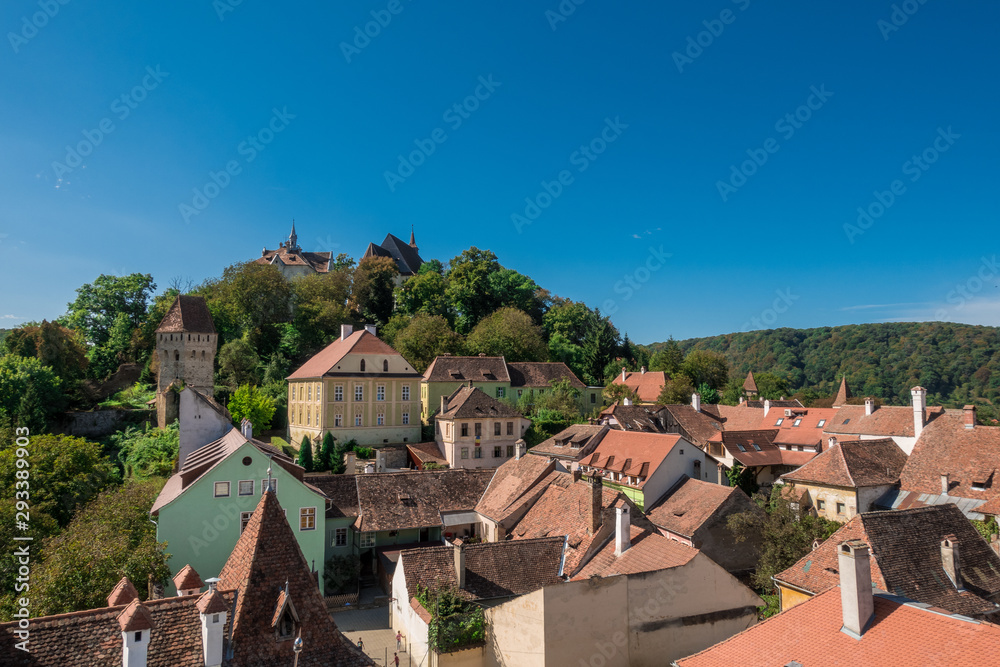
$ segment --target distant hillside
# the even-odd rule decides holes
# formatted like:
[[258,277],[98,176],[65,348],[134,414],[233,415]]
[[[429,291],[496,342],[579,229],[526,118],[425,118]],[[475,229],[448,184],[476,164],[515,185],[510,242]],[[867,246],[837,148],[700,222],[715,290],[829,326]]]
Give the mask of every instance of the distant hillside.
[[[854,394],[880,397],[889,403],[904,403],[910,400],[909,388],[918,384],[928,389],[928,403],[952,406],[973,403],[986,407],[1000,403],[1000,328],[936,322],[864,324],[808,329],[785,328],[724,335],[678,341],[682,350],[705,349],[721,352],[729,359],[733,375],[745,375],[748,370],[773,372],[787,377],[793,391],[810,387],[823,396],[834,394],[841,375],[845,374]],[[665,344],[656,343],[648,347],[655,351]]]

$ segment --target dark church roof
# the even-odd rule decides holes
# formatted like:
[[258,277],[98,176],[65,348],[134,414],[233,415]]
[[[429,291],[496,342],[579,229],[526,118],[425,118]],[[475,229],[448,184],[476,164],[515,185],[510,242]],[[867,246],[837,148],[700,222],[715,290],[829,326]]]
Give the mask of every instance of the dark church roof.
[[380,246],[370,242],[361,260],[371,257],[390,257],[394,259],[401,276],[411,276],[416,274],[423,262],[418,253],[414,238],[411,233],[411,244],[408,244],[392,234],[388,234]]

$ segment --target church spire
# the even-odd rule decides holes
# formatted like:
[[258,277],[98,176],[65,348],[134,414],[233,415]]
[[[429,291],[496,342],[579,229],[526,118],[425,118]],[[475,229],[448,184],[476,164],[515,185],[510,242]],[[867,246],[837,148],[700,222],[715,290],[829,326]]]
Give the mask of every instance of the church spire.
[[297,235],[295,229],[295,223],[293,218],[291,232],[289,236],[288,248],[297,251],[298,249],[297,239]]
[[413,227],[413,225],[411,225],[411,235],[409,243],[409,245],[415,249],[417,248]]

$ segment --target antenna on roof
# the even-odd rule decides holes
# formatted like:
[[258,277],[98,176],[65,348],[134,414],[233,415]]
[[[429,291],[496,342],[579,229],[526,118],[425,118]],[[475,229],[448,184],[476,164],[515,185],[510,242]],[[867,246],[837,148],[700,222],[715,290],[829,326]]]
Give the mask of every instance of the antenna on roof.
[[273,454],[268,456],[269,464],[267,470],[267,487],[265,492],[270,491],[273,489],[272,483],[272,470],[271,463],[273,458]]

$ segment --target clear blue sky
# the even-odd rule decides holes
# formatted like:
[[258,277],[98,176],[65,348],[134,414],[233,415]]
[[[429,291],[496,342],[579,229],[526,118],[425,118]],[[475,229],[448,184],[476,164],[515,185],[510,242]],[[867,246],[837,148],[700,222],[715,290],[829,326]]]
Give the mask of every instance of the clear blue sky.
[[[103,273],[151,272],[162,289],[176,276],[202,280],[283,240],[294,216],[303,247],[355,255],[390,231],[404,239],[414,224],[422,257],[446,261],[471,245],[494,250],[504,265],[525,273],[554,293],[608,310],[621,330],[640,343],[774,326],[806,327],[871,321],[936,319],[1000,325],[1000,268],[988,263],[997,251],[998,4],[911,0],[894,19],[892,2],[786,3],[779,7],[756,0],[639,4],[588,0],[557,20],[560,3],[476,3],[475,7],[404,0],[348,3],[161,3],[10,0],[0,11],[0,253],[0,327],[61,315],[77,287]],[[402,182],[387,183],[386,173],[436,132],[440,142]],[[563,189],[528,226],[511,221],[565,169]],[[194,195],[231,161],[236,172],[205,206]],[[878,219],[857,228],[858,208],[877,204],[875,190],[895,198]],[[375,18],[385,22],[366,43],[355,34]],[[730,172],[755,155],[761,165],[747,163],[745,183]],[[462,115],[448,110],[478,92]],[[186,220],[180,205],[205,207]],[[66,150],[82,144],[82,164]],[[926,151],[933,164],[909,162]]]

